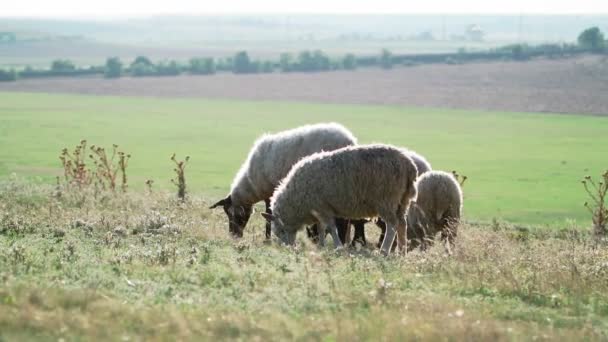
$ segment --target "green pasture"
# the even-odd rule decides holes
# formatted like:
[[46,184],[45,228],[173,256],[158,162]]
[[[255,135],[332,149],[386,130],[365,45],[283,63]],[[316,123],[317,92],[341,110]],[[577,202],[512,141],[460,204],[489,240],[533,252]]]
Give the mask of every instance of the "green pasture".
[[142,189],[147,178],[154,180],[155,187],[170,188],[173,168],[170,156],[175,152],[179,157],[192,156],[186,172],[189,192],[204,194],[214,199],[226,192],[234,175],[256,137],[265,132],[274,132],[307,123],[330,121],[340,122],[352,130],[362,143],[383,142],[409,147],[426,156],[435,169],[456,170],[469,177],[465,184],[465,215],[471,220],[489,220],[496,218],[518,223],[566,226],[573,224],[570,219],[583,226],[589,223],[583,203],[586,199],[580,181],[584,175],[597,175],[608,166],[608,118],[588,116],[490,112],[397,107],[313,104],[282,102],[254,102],[226,100],[132,98],[13,93],[0,93],[0,179],[12,174],[39,182],[52,182],[61,172],[58,156],[63,147],[73,147],[82,139],[88,139],[89,143],[109,147],[114,143],[133,156],[128,169],[131,189]]

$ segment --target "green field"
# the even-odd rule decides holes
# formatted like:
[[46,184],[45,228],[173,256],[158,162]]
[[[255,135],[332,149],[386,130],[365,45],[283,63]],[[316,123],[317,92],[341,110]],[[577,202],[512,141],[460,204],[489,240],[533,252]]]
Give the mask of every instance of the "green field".
[[350,128],[362,143],[383,142],[410,147],[426,156],[435,169],[456,170],[470,178],[465,185],[465,216],[471,220],[489,220],[496,218],[519,223],[564,226],[572,225],[569,218],[587,226],[587,213],[582,205],[586,198],[579,180],[586,174],[597,175],[608,166],[608,119],[590,116],[487,112],[393,107],[309,104],[282,102],[258,102],[206,100],[70,96],[34,94],[0,93],[0,177],[7,177],[11,174],[50,183],[61,173],[58,155],[62,147],[72,147],[84,138],[96,145],[109,146],[114,142],[133,156],[129,167],[130,187],[142,189],[145,179],[155,179],[155,186],[169,188],[173,170],[169,158],[174,151],[180,156],[190,155],[192,159],[186,172],[190,192],[215,197],[226,192],[233,176],[257,136],[307,123],[327,121],[337,121]]

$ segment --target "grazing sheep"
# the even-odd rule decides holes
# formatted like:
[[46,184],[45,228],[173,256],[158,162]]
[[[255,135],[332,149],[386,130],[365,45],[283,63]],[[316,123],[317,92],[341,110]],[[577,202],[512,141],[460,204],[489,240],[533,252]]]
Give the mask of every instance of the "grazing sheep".
[[[228,217],[229,223],[229,230],[235,237],[241,237],[252,212],[252,206],[259,201],[265,201],[266,207],[266,212],[270,214],[270,198],[281,179],[285,177],[293,165],[301,159],[316,152],[329,151],[356,144],[356,139],[351,132],[341,125],[336,123],[321,123],[323,124],[308,125],[274,134],[264,135],[255,142],[246,160],[233,180],[230,192],[227,197],[214,204],[210,208],[222,207]],[[270,239],[270,224],[266,225],[266,237]]]
[[440,171],[431,171],[421,176],[416,182],[418,193],[416,200],[411,205],[407,215],[407,219],[408,229],[407,236],[411,243],[408,247],[411,249],[421,246],[424,250],[428,244],[432,244],[435,235],[440,232],[442,240],[447,243],[446,246],[449,251],[457,234],[457,230],[460,220],[463,200],[461,188],[459,184],[451,173]]
[[[424,157],[412,150],[403,149],[404,153],[408,155],[412,160],[416,166],[417,170],[417,176],[419,177],[423,174],[432,170],[430,163]],[[370,222],[365,220],[350,221],[354,226],[354,236],[352,242],[353,245],[357,243],[362,245],[366,245],[365,228],[365,223]],[[377,226],[382,229],[382,232],[379,239],[378,244],[379,248],[384,239],[386,227],[385,223],[379,218],[376,222]]]
[[425,173],[431,171],[432,169],[430,164],[426,159],[426,158],[412,150],[404,150],[406,154],[410,157],[416,166],[417,168],[417,173],[418,177],[419,177]]
[[366,146],[352,146],[330,152],[317,153],[301,160],[295,165],[276,190],[271,201],[272,215],[262,214],[266,219],[272,222],[272,230],[281,241],[287,244],[294,244],[297,231],[303,226],[319,222],[319,243],[323,245],[325,237],[325,228],[329,228],[335,247],[342,246],[333,220],[337,217],[356,219],[380,216],[389,226],[382,249],[387,254],[399,230],[399,245],[404,246],[406,225],[405,214],[410,202],[416,195],[415,183],[417,172],[414,162],[402,150],[388,145],[368,145]]

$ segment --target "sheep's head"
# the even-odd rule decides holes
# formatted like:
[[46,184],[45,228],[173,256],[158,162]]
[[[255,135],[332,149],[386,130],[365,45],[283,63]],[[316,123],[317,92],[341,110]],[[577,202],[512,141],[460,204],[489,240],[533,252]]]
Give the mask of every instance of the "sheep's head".
[[416,248],[430,236],[427,236],[428,221],[424,212],[415,202],[411,202],[410,206],[407,213],[407,228],[408,246],[408,250],[412,250]]
[[243,236],[243,232],[246,225],[251,215],[252,211],[252,206],[233,205],[234,204],[230,195],[227,196],[227,197],[215,203],[214,205],[210,206],[210,210],[221,206],[226,214],[228,218],[229,222],[229,232],[235,237],[239,238]]
[[289,227],[285,225],[284,221],[280,217],[275,214],[262,213],[262,215],[267,221],[271,223],[271,227],[272,231],[277,238],[283,243],[287,245],[293,245],[295,242],[296,234],[296,230],[289,229]]

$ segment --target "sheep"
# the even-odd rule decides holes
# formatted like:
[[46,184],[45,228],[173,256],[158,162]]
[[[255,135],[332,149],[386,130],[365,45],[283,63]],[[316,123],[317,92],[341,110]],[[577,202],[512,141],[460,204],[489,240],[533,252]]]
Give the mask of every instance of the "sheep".
[[446,244],[446,248],[451,251],[450,247],[452,246],[457,235],[457,230],[460,220],[463,203],[462,191],[460,185],[451,173],[440,171],[430,171],[419,178],[416,183],[418,194],[416,199],[411,205],[407,215],[407,223],[408,227],[407,238],[411,242],[408,248],[413,249],[419,246],[424,249],[433,242],[435,235],[440,232],[441,238]]
[[[404,153],[408,155],[412,160],[416,166],[417,172],[417,176],[419,177],[423,174],[432,170],[430,163],[426,159],[426,158],[419,154],[414,151],[406,149],[402,149]],[[352,242],[353,245],[357,243],[362,245],[366,245],[365,228],[365,224],[370,221],[364,220],[359,220],[351,221],[354,227],[354,236]],[[376,222],[377,226],[382,229],[382,231],[377,245],[379,248],[384,239],[386,227],[385,223],[379,218]]]
[[387,234],[381,249],[387,255],[397,233],[400,248],[405,244],[405,233],[406,227],[405,214],[411,201],[416,195],[415,181],[417,176],[417,169],[411,158],[398,148],[388,145],[371,145],[351,146],[330,152],[317,153],[302,159],[294,166],[276,190],[271,200],[272,214],[262,214],[272,225],[272,232],[285,244],[294,244],[296,234],[303,226],[319,222],[319,244],[324,245],[325,229],[329,228],[335,247],[340,248],[341,244],[334,221],[336,217],[355,219],[380,216],[388,225]]
[[[302,158],[316,152],[329,151],[356,144],[357,140],[349,130],[337,123],[321,123],[312,125],[307,125],[273,134],[267,134],[257,139],[250,151],[248,156],[233,180],[230,192],[226,197],[213,204],[210,209],[222,207],[228,218],[229,224],[229,232],[236,237],[242,237],[244,229],[252,213],[252,206],[259,201],[264,201],[266,206],[266,212],[270,214],[270,198],[281,179],[285,177],[293,165]],[[266,239],[270,238],[270,224],[266,224]]]

